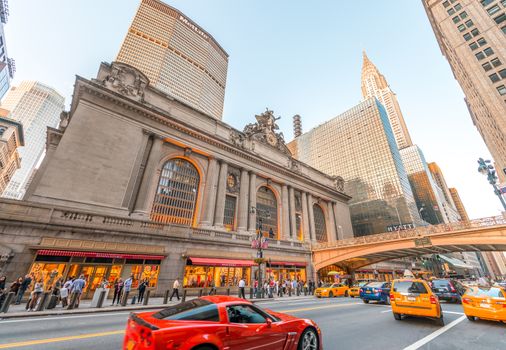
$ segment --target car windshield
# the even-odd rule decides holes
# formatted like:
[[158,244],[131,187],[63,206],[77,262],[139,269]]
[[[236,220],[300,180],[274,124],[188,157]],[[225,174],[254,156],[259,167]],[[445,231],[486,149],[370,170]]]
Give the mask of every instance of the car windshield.
[[154,314],[153,317],[158,319],[173,320],[184,320],[205,321],[220,322],[217,305],[206,300],[200,299],[194,299],[196,300],[187,301],[164,309]]
[[365,285],[367,287],[377,288],[381,288],[383,286],[383,282],[371,282]]
[[425,286],[422,282],[406,281],[397,281],[399,282],[394,282],[394,292],[407,293],[427,294],[427,290]]
[[505,297],[501,288],[493,287],[489,288],[485,288],[479,287],[481,288],[473,288],[469,290],[468,290],[467,294],[474,296],[481,297],[489,297],[502,298],[504,299]]
[[449,285],[449,281],[445,280],[433,280],[432,283],[435,288],[441,288],[448,287]]

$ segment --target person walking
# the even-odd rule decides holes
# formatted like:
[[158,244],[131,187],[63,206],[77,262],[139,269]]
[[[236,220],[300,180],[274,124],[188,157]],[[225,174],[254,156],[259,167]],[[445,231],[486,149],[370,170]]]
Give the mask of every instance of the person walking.
[[138,289],[138,303],[140,303],[142,302],[144,298],[144,294],[147,287],[148,283],[147,279],[145,279],[139,284]]
[[27,274],[22,281],[19,289],[18,292],[15,303],[17,305],[19,305],[21,301],[24,294],[29,287],[32,281],[32,279],[29,274]]
[[178,289],[180,286],[180,284],[177,278],[176,278],[173,284],[173,291],[169,300],[170,301],[172,301],[172,297],[173,298],[175,294],[179,302],[179,294]]
[[245,294],[245,288],[246,284],[244,278],[241,278],[238,284],[239,290],[239,297],[245,299],[246,299]]
[[[74,280],[71,286],[71,303],[69,307],[77,308],[79,307],[80,299],[84,290],[86,286],[86,281],[83,274],[81,274],[78,279]],[[76,305],[71,305],[74,304]]]
[[130,293],[133,281],[133,273],[130,277],[125,280],[123,287],[122,305],[127,303],[129,293]]
[[113,286],[113,292],[114,292],[113,296],[113,300],[111,306],[116,302],[116,306],[117,305],[119,304],[123,288],[123,281],[120,277],[119,279],[116,279]]

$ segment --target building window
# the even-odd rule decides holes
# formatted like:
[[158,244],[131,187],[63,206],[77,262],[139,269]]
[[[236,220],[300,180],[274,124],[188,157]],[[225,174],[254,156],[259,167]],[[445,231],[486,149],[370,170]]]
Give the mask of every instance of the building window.
[[475,29],[471,30],[471,34],[475,37],[479,35],[480,33],[478,29],[477,28],[473,28]]
[[456,11],[460,11],[462,8],[463,7],[459,4],[456,4],[454,8]]
[[456,16],[452,18],[453,22],[456,23],[460,22],[461,21],[460,17]]
[[484,49],[483,51],[488,57],[494,54],[494,53],[493,49],[489,47],[489,48]]
[[500,81],[500,80],[499,76],[495,73],[494,73],[490,75],[489,76],[490,80],[494,83]]
[[477,43],[480,45],[478,46],[483,46],[488,43],[487,42],[484,38],[483,38],[481,38],[477,40]]
[[450,5],[449,1],[445,1],[443,4],[445,8],[449,6]]
[[489,15],[493,15],[494,14],[500,10],[500,7],[497,5],[492,6],[491,8],[487,9],[487,11]]
[[257,204],[256,208],[257,224],[258,228],[261,225],[262,232],[266,232],[269,233],[270,238],[278,239],[278,209],[277,200],[275,195],[272,190],[267,187],[263,186],[258,189],[257,194]]
[[500,15],[495,18],[494,17],[494,21],[498,24],[499,24],[506,20],[506,14],[504,13]]
[[469,28],[473,26],[474,24],[472,20],[469,20],[465,22],[465,25]]
[[464,32],[462,31],[466,30],[466,28],[464,24],[462,24],[457,27],[460,32]]
[[484,53],[480,51],[481,52],[476,53],[475,55],[478,60],[481,60],[485,58],[485,57]]
[[497,90],[501,96],[502,96],[506,95],[506,89],[505,85],[499,85],[501,86],[497,87]]
[[495,58],[491,60],[492,65],[495,67],[497,67],[501,65],[502,64],[500,60],[497,58]]
[[4,127],[0,127],[0,137],[3,136],[3,135],[6,130],[6,128]]
[[314,204],[313,206],[313,210],[315,225],[315,230],[316,240],[319,242],[326,242],[327,240],[327,234],[326,229],[325,216],[322,209],[319,204]]
[[236,207],[236,202],[237,200],[235,196],[226,195],[225,201],[224,218],[224,224],[225,228],[229,231],[234,231],[235,227]]
[[460,15],[459,15],[461,19],[464,19],[468,17],[467,12],[463,11],[465,12],[460,13]]
[[492,67],[490,63],[488,62],[484,63],[482,66],[486,72],[487,71],[488,71],[492,69]]
[[499,74],[503,79],[506,78],[506,69],[503,69],[499,71]]
[[506,7],[506,0],[501,0],[501,4],[505,7]]
[[505,26],[501,28],[502,31],[505,35],[506,33],[506,26]]
[[196,168],[187,160],[178,158],[167,161],[164,165],[161,172],[158,188],[155,197],[151,216],[152,220],[164,223],[174,223],[189,226],[192,224],[199,189],[200,177]]
[[470,33],[465,33],[467,34],[463,34],[465,35],[463,36],[466,41],[468,41],[472,39],[472,37]]
[[473,43],[469,44],[469,47],[473,50],[477,49],[479,47],[477,43],[475,42],[471,42]]
[[490,4],[494,1],[496,0],[482,0],[481,3],[483,7],[484,5],[484,7],[489,5]]
[[448,14],[451,15],[455,14],[456,11],[452,8],[451,8],[447,10]]

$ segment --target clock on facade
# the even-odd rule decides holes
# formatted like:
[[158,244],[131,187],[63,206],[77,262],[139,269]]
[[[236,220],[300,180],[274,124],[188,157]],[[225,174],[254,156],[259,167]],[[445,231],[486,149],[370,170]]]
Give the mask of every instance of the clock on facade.
[[227,186],[229,189],[233,189],[236,185],[237,184],[237,180],[234,174],[229,174],[227,178]]

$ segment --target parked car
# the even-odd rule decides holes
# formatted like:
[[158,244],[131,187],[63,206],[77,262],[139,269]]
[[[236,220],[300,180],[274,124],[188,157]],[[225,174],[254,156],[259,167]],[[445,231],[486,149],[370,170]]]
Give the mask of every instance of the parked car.
[[333,284],[325,284],[321,287],[317,288],[315,291],[315,296],[318,298],[325,297],[332,298],[338,296],[343,296],[347,297],[349,292],[348,293],[349,288],[346,284],[342,283],[335,283]]
[[356,282],[352,287],[350,287],[348,295],[353,298],[358,297],[360,297],[360,288],[367,284],[369,282],[365,281],[358,281],[360,282]]
[[465,292],[467,288],[462,284],[456,280],[444,279],[434,279],[430,281],[431,288],[437,296],[438,296],[439,300],[443,300],[454,303],[461,303],[461,297]]
[[391,282],[369,282],[360,288],[360,297],[364,303],[368,303],[371,301],[376,301],[381,302],[386,304],[390,304],[390,292]]
[[474,321],[478,318],[486,320],[501,321],[506,323],[506,288],[498,286],[488,287],[483,287],[475,287],[468,289],[462,297],[464,313],[470,321]]
[[392,289],[390,294],[390,298],[393,315],[396,320],[402,320],[402,316],[405,315],[431,318],[436,320],[440,326],[444,326],[444,321],[442,309],[438,298],[432,290],[427,282],[421,279],[401,279],[399,280],[394,280],[392,284]]
[[322,349],[322,338],[320,329],[314,321],[262,309],[246,300],[228,296],[207,296],[168,307],[160,311],[137,313],[132,313],[127,323],[123,346],[125,350],[164,349],[191,350],[196,349],[202,350],[223,349],[237,350],[248,349],[285,349],[289,350],[304,349]]

